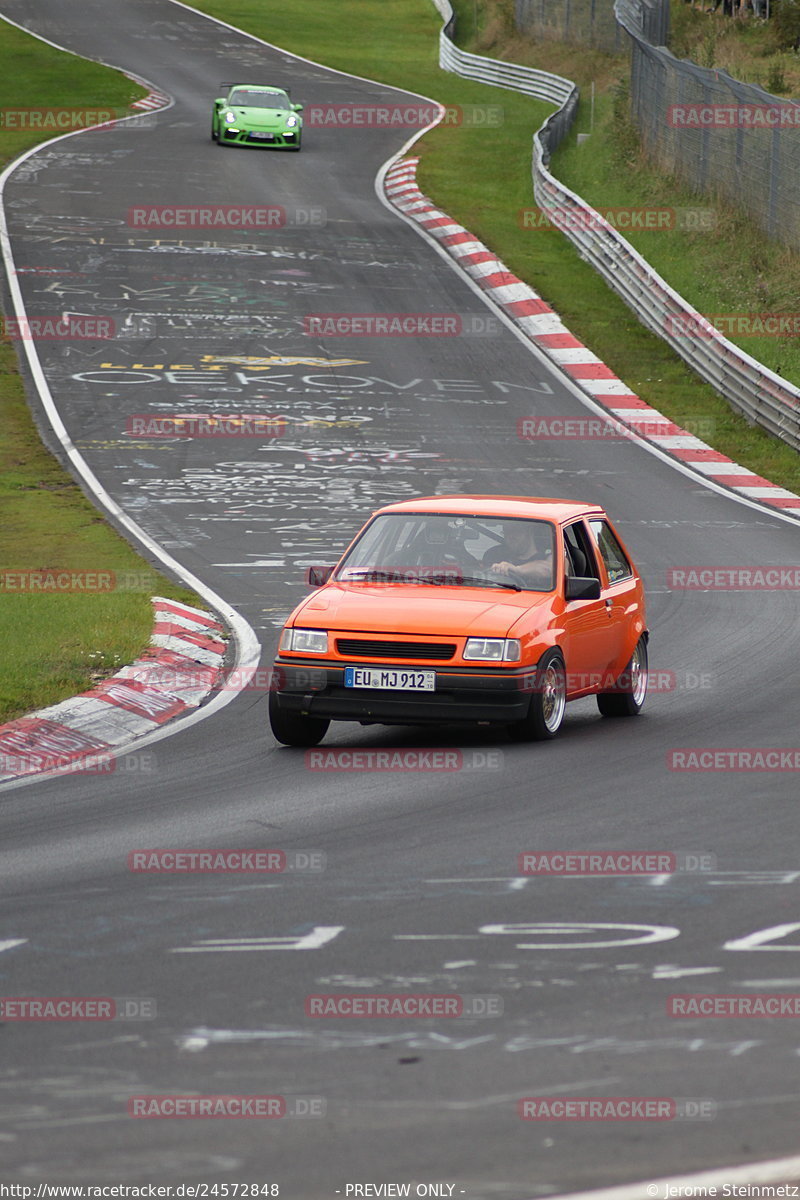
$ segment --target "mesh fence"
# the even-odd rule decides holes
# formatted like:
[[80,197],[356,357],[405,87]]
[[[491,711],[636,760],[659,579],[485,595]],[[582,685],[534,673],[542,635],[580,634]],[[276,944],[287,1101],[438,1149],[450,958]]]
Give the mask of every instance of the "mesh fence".
[[[632,0],[617,0],[615,14],[631,37],[631,113],[649,157],[663,169],[678,175],[698,192],[715,195],[744,210],[770,238],[800,249],[800,105],[793,101],[781,99],[752,84],[739,82],[723,71],[700,67],[686,60],[678,60],[658,42],[659,18],[649,5]],[[658,5],[667,8],[669,0],[660,0]]]
[[538,37],[551,37],[615,51],[623,49],[624,32],[631,36],[631,113],[649,158],[663,170],[682,178],[694,191],[719,197],[746,212],[769,238],[800,250],[800,103],[776,97],[756,85],[737,81],[724,71],[701,67],[687,60],[679,60],[665,48],[669,35],[669,0],[528,0],[516,0],[517,28]]
[[626,37],[615,19],[612,0],[515,0],[515,15],[517,28],[535,38],[547,39],[592,46],[610,53],[621,53],[626,51]]
[[608,0],[613,6],[615,21],[619,22],[631,35],[640,38],[654,46],[664,47],[668,44],[670,25],[670,11],[669,0],[615,0]]

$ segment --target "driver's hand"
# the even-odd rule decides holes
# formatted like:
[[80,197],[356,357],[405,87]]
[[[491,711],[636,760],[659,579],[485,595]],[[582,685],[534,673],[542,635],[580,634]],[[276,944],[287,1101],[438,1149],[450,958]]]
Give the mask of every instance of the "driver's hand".
[[492,569],[496,572],[505,575],[514,570],[514,565],[506,561],[503,561],[493,564]]

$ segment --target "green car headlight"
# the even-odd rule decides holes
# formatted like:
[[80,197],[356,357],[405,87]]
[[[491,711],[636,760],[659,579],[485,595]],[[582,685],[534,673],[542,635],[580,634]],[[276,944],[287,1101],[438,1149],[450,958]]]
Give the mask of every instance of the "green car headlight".
[[224,118],[225,122],[231,124],[235,122],[236,118],[234,114],[230,112],[226,112]]
[[469,638],[466,643],[463,655],[464,660],[505,661],[521,661],[521,642],[516,639],[486,638]]
[[286,128],[292,128],[298,125],[298,118],[295,116],[289,116],[286,120]]

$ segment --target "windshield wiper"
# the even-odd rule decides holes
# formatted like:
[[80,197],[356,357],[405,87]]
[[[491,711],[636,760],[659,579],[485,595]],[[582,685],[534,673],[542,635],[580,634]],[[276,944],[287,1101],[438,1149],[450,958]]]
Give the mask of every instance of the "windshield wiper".
[[358,569],[352,568],[347,570],[347,574],[341,577],[340,582],[348,582],[352,580],[359,580],[374,579],[386,581],[389,580],[402,580],[406,578],[405,574],[400,572],[382,571],[369,568],[363,569]]
[[513,590],[519,592],[523,590],[519,585],[510,581],[506,582],[495,580],[481,579],[474,577],[462,576],[458,581],[459,584],[474,585],[484,587],[493,587]]

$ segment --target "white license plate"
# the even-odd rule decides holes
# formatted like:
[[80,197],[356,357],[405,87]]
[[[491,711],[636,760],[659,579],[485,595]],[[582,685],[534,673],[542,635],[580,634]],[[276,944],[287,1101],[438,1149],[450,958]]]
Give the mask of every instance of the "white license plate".
[[435,672],[427,670],[400,669],[384,667],[375,668],[359,667],[345,667],[344,687],[392,690],[435,691]]
[[251,132],[249,136],[255,139],[266,140],[274,140],[275,135],[271,133],[261,132]]

